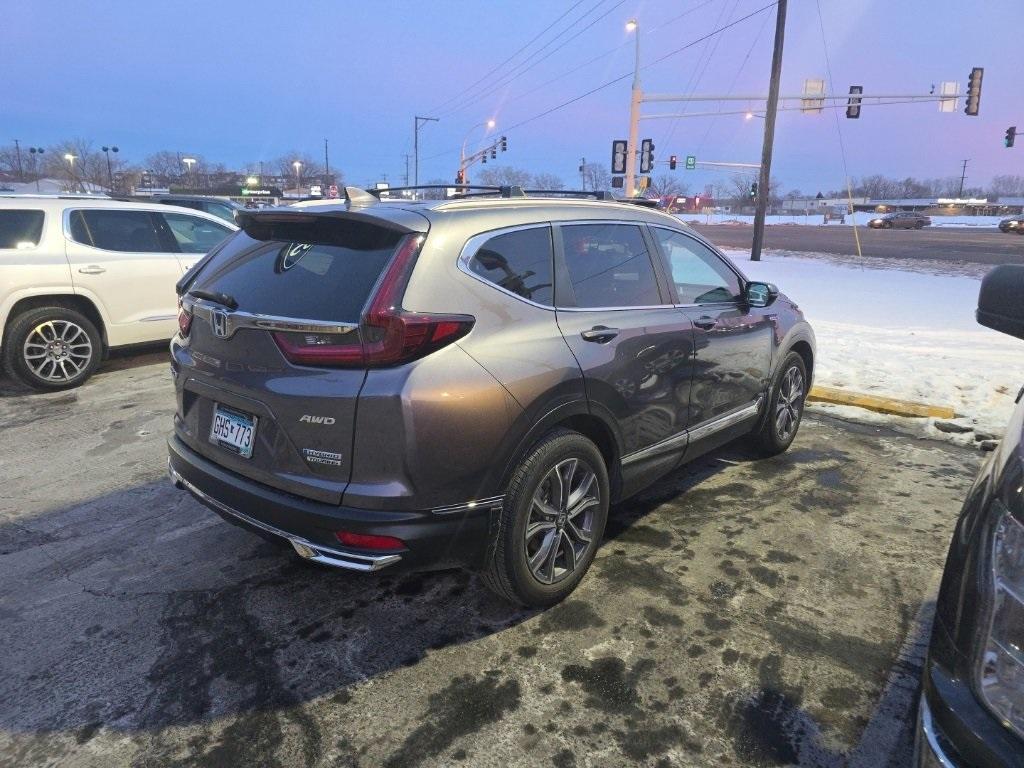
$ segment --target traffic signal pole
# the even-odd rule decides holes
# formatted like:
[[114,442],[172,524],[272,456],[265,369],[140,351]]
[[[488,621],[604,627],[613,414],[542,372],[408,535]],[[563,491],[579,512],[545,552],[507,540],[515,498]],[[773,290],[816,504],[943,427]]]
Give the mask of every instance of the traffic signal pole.
[[778,106],[787,4],[787,0],[778,0],[769,94],[766,107],[764,136],[755,213],[751,260],[760,261],[764,235],[765,220],[769,195],[770,175],[776,116]]
[[640,32],[638,23],[634,21],[633,32],[635,39],[635,61],[631,95],[629,131],[627,143],[625,177],[624,184],[626,197],[631,198],[636,195],[636,175],[637,155],[639,147],[639,124],[641,104],[643,95],[640,80]]

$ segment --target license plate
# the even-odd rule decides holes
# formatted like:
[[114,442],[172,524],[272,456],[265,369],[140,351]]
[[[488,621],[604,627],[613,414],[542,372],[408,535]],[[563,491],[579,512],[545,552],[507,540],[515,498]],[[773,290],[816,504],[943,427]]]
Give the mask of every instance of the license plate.
[[210,434],[210,441],[245,458],[250,458],[252,454],[257,423],[257,417],[230,409],[215,403]]

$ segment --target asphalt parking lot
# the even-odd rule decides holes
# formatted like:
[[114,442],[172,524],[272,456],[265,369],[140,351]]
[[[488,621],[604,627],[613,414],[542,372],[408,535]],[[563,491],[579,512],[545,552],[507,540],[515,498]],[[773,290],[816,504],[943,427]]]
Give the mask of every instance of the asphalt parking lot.
[[758,461],[735,446],[718,451],[613,510],[607,539],[588,578],[567,602],[544,612],[516,610],[494,598],[475,577],[459,572],[369,576],[320,569],[222,521],[165,480],[164,438],[172,414],[172,393],[163,350],[114,360],[80,390],[37,396],[0,381],[0,764],[11,766],[427,766],[814,765],[898,766],[908,761],[916,683],[929,612],[957,511],[980,461],[977,452],[811,415],[788,455]]

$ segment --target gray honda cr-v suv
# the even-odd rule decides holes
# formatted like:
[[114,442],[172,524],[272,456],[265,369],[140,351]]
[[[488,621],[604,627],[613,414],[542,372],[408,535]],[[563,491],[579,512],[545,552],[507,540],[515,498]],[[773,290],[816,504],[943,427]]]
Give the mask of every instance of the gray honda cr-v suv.
[[490,587],[510,600],[529,605],[551,605],[571,592],[589,567],[603,533],[610,503],[626,498],[683,462],[744,434],[765,454],[786,450],[796,434],[813,369],[815,337],[798,308],[769,284],[749,281],[711,246],[673,217],[640,206],[601,200],[542,197],[505,188],[441,201],[381,200],[352,188],[345,204],[238,212],[240,231],[198,264],[180,283],[180,332],[171,344],[178,408],[170,441],[170,477],[228,520],[285,541],[308,560],[350,569],[467,567],[481,571]]

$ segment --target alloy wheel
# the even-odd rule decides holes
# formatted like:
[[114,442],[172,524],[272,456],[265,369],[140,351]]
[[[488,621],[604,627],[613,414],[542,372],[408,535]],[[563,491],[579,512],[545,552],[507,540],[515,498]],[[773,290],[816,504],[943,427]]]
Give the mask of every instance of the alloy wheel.
[[70,382],[76,378],[88,367],[94,353],[93,346],[87,332],[77,324],[67,320],[60,319],[46,321],[33,328],[26,338],[22,352],[25,363],[34,375],[44,381],[56,383]]
[[775,410],[775,425],[776,433],[781,442],[785,442],[790,439],[798,424],[803,405],[804,391],[804,376],[798,367],[794,365],[787,370],[780,383]]
[[525,532],[525,549],[529,570],[539,582],[551,585],[570,576],[585,559],[589,549],[594,546],[593,531],[595,512],[600,504],[600,488],[595,472],[584,460],[571,458],[557,463],[543,478],[533,495]]

